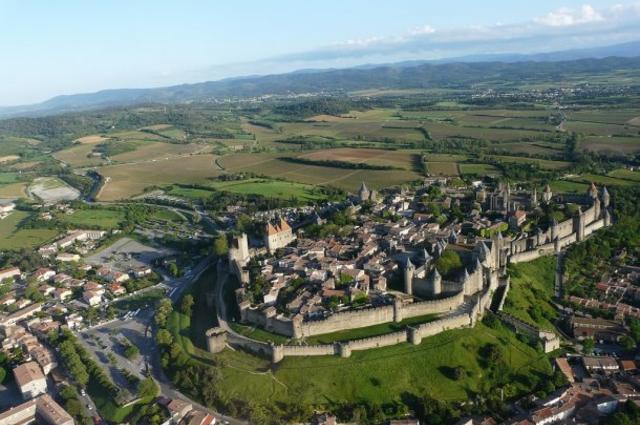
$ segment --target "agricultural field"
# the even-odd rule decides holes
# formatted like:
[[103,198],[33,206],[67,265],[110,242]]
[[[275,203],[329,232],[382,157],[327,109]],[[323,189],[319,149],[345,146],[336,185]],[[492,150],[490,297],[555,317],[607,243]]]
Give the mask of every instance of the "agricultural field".
[[18,183],[0,184],[0,199],[14,199],[23,198],[27,196],[27,189],[28,183],[24,182],[16,182]]
[[640,183],[640,171],[634,171],[626,169],[619,169],[609,172],[608,175],[609,177],[613,177],[619,179],[627,180]]
[[427,164],[427,169],[430,175],[435,176],[457,176],[461,173],[457,163],[453,162],[433,162],[429,161]]
[[501,176],[501,171],[494,166],[490,164],[476,163],[461,163],[459,165],[460,171],[462,175],[491,176]]
[[235,154],[220,158],[220,164],[225,171],[234,173],[245,172],[250,172],[270,177],[280,178],[297,182],[315,185],[327,185],[337,187],[349,191],[355,191],[364,180],[370,187],[377,188],[402,184],[421,178],[420,173],[408,170],[383,170],[349,169],[325,166],[291,163],[278,159],[282,155],[274,154]]
[[634,154],[640,152],[640,136],[632,137],[625,137],[593,136],[588,136],[579,144],[583,149],[589,151],[613,155],[630,154]]
[[210,146],[195,144],[176,144],[160,142],[137,142],[134,149],[130,151],[115,155],[109,158],[114,162],[131,162],[150,161],[157,159],[203,153],[212,150]]
[[24,229],[20,228],[20,224],[25,220],[30,217],[29,213],[22,211],[15,211],[4,219],[0,220],[0,250],[10,250],[31,249],[41,245],[55,238],[59,232],[54,229],[41,228],[31,229],[30,228]]
[[247,179],[249,180],[222,182],[213,182],[208,185],[218,190],[241,194],[258,194],[266,197],[286,199],[295,198],[303,200],[313,201],[321,199],[322,195],[315,193],[314,186],[310,185],[280,180],[258,179]]
[[491,156],[490,158],[498,160],[505,163],[524,163],[535,164],[539,165],[541,169],[550,170],[557,170],[567,168],[571,165],[571,163],[564,161],[545,160],[543,159],[522,157],[508,156]]
[[116,164],[98,168],[98,172],[105,177],[106,181],[98,195],[98,199],[102,201],[111,201],[129,198],[142,193],[145,188],[151,187],[164,186],[175,183],[205,183],[209,177],[219,176],[220,171],[215,165],[215,155],[206,154],[183,157],[162,159],[140,163],[124,164]]
[[379,149],[337,148],[339,149],[331,149],[316,151],[306,154],[299,155],[298,157],[318,161],[341,161],[374,165],[388,166],[410,170],[414,169],[416,165],[416,161],[420,162],[420,155],[418,151],[403,150],[399,151],[395,151]]
[[558,193],[585,193],[589,187],[589,184],[566,180],[557,180],[550,183],[550,186],[553,192]]

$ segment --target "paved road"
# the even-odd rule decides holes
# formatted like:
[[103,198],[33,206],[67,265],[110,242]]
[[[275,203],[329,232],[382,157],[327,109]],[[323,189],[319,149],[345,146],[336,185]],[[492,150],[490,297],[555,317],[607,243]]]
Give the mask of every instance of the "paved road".
[[[246,422],[223,415],[196,402],[175,389],[169,379],[165,376],[160,363],[160,357],[155,342],[155,336],[152,330],[154,307],[149,307],[141,310],[136,316],[126,319],[120,318],[105,324],[99,325],[92,328],[83,330],[77,333],[79,341],[107,368],[111,371],[111,375],[117,385],[127,386],[126,381],[118,369],[126,369],[140,378],[144,377],[144,373],[147,369],[158,385],[163,396],[170,398],[179,398],[190,402],[197,408],[207,412],[216,417],[220,423],[228,422],[233,425],[246,425]],[[211,265],[212,257],[206,257],[180,279],[171,279],[164,282],[169,289],[170,297],[174,302],[179,299],[183,291],[203,273]],[[141,354],[138,359],[128,360],[123,354],[118,340],[121,336],[125,337],[139,348]],[[88,396],[82,398],[83,404],[92,406],[91,415],[95,414],[95,406]],[[116,366],[111,365],[107,356],[107,352],[112,352],[116,360]],[[96,342],[90,335],[95,335],[100,342]],[[107,349],[102,349],[101,344],[106,345]]]

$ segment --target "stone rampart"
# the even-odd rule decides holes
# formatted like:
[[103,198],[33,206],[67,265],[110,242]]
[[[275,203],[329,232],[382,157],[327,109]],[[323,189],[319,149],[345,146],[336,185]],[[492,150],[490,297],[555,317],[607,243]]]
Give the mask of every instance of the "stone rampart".
[[587,236],[604,227],[605,227],[605,223],[604,219],[600,219],[595,221],[589,225],[585,227],[585,236]]
[[302,336],[305,337],[364,327],[377,325],[394,321],[394,307],[390,304],[389,306],[377,307],[358,310],[341,312],[333,314],[327,318],[313,321],[304,322],[301,324]]
[[472,324],[470,315],[465,313],[460,313],[460,314],[452,316],[418,326],[412,329],[411,342],[415,345],[420,344],[422,339],[431,336],[438,334],[447,330],[471,326]]
[[283,346],[283,352],[284,356],[316,356],[333,355],[337,354],[336,346],[333,344],[325,344],[321,345],[287,345]]
[[402,308],[402,317],[405,319],[430,314],[442,314],[453,310],[463,303],[464,299],[464,292],[459,292],[454,295],[449,297],[437,300],[432,300],[416,302],[405,305]]
[[407,330],[396,332],[379,336],[349,341],[348,344],[350,349],[356,351],[395,345],[403,342],[407,342],[408,339]]

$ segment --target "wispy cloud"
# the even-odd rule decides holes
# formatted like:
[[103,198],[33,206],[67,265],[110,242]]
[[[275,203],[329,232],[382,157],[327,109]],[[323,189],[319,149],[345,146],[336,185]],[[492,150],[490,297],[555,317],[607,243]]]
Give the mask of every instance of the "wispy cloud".
[[469,54],[518,52],[525,53],[576,48],[591,47],[640,39],[640,3],[626,3],[599,10],[588,4],[576,9],[562,8],[517,24],[499,24],[466,28],[436,28],[428,24],[415,28],[408,29],[405,33],[389,36],[373,35],[319,48],[268,59],[263,63],[293,63],[311,66],[339,66],[367,62],[419,59],[435,59]]
[[581,9],[577,10],[567,8],[563,8],[550,12],[546,15],[536,18],[534,21],[541,24],[555,27],[570,26],[604,21],[604,17],[590,5],[583,5]]

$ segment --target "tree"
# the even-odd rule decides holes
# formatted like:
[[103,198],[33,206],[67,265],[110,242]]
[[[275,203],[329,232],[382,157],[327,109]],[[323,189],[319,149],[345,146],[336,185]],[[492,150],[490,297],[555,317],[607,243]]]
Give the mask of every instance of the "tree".
[[94,307],[89,307],[86,311],[86,318],[89,323],[94,323],[98,318],[99,313],[97,309]]
[[621,345],[627,350],[631,350],[635,348],[636,346],[636,341],[632,338],[626,335],[624,335],[620,340]]
[[173,310],[171,299],[167,298],[164,298],[159,301],[154,318],[155,323],[159,327],[165,327],[168,317]]
[[436,262],[436,267],[440,273],[444,277],[449,277],[458,270],[462,268],[462,262],[460,257],[458,253],[450,250],[446,250],[440,257]]
[[173,341],[173,337],[171,333],[166,329],[159,329],[156,335],[156,343],[160,345],[167,346],[171,345]]
[[229,247],[227,238],[225,234],[221,234],[214,240],[213,249],[214,255],[221,257],[227,254]]
[[583,341],[583,351],[587,354],[591,354],[593,351],[595,347],[594,339],[588,338]]
[[129,345],[125,348],[124,353],[125,357],[130,360],[135,358],[140,354],[139,350],[136,346],[132,345]]
[[175,277],[179,276],[180,271],[176,263],[172,262],[173,263],[169,263],[168,268],[169,273],[174,277]]
[[186,315],[190,317],[191,317],[192,313],[192,308],[194,304],[194,299],[192,295],[188,294],[183,297],[181,304],[181,312]]
[[155,397],[158,393],[158,388],[153,379],[149,377],[141,381],[140,382],[137,389],[139,397],[143,398],[150,397]]
[[0,383],[2,383],[6,377],[6,370],[2,367],[0,367]]

